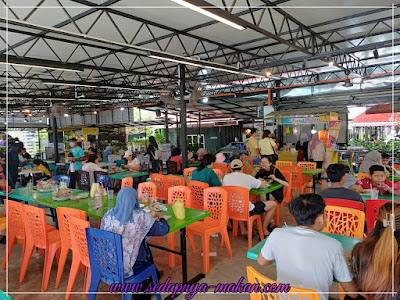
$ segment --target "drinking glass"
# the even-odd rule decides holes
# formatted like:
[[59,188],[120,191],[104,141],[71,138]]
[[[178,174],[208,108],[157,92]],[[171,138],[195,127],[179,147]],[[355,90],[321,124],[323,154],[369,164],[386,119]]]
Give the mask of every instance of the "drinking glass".
[[371,199],[378,199],[379,194],[379,190],[375,189],[371,189]]
[[143,193],[142,196],[142,203],[145,205],[147,205],[149,196],[148,195],[147,193]]
[[32,192],[33,190],[33,184],[30,180],[27,184],[27,188],[29,192]]
[[112,208],[114,205],[114,190],[109,189],[108,191],[107,189],[108,204],[108,208]]

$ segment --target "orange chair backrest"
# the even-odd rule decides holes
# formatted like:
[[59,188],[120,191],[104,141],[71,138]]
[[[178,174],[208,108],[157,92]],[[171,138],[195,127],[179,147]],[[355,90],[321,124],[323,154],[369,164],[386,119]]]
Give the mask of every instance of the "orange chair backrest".
[[19,202],[5,199],[4,201],[6,206],[8,209],[8,220],[9,224],[8,229],[11,233],[12,231],[18,239],[25,239],[25,235],[24,216],[23,204]]
[[192,198],[191,203],[191,208],[203,210],[204,208],[204,190],[208,188],[209,188],[209,184],[203,182],[197,181],[187,181],[187,186],[191,191]]
[[23,205],[24,217],[24,221],[26,237],[27,239],[29,238],[35,246],[42,249],[47,248],[47,244],[46,215],[44,209],[29,205]]
[[249,157],[246,157],[242,160],[244,161],[248,161],[250,165],[253,165],[253,159]]
[[279,160],[275,162],[275,166],[280,170],[282,170],[282,167],[285,166],[291,166],[293,165],[291,161],[279,161]]
[[283,166],[282,169],[283,171],[287,171],[291,173],[292,175],[292,188],[295,189],[301,189],[303,183],[302,168],[301,168],[297,166]]
[[88,250],[86,234],[85,229],[86,228],[90,227],[90,223],[88,221],[82,220],[73,216],[68,216],[72,235],[71,240],[73,255],[77,255],[82,264],[87,267],[90,267],[90,264]]
[[147,194],[147,198],[148,200],[155,199],[157,196],[157,187],[155,183],[153,182],[143,182],[138,185],[138,200],[142,200],[142,196],[143,194]]
[[150,176],[151,178],[151,182],[155,183],[157,187],[157,198],[163,200],[167,200],[168,196],[168,180],[164,177],[168,177],[161,174],[156,173],[152,173]]
[[191,209],[192,195],[191,189],[185,186],[173,186],[175,187],[170,187],[168,190],[168,199],[167,204],[168,204],[172,205],[175,200],[179,198],[180,199],[184,202],[184,206]]
[[183,171],[184,178],[185,177],[191,177],[193,172],[196,168],[197,167],[188,167],[190,168],[185,168]]
[[65,207],[59,207],[55,210],[57,211],[57,216],[59,227],[60,236],[62,245],[65,245],[67,248],[72,249],[71,238],[71,229],[69,221],[69,217],[72,216],[76,217],[82,220],[86,220],[87,216],[85,211],[77,209]]
[[224,186],[224,188],[228,193],[228,212],[229,218],[240,221],[244,221],[248,220],[249,216],[249,201],[250,195],[248,189],[242,187],[232,186]]
[[166,178],[168,182],[168,189],[169,187],[180,186],[185,186],[185,181],[184,177],[171,175],[166,176]]
[[121,189],[125,187],[133,187],[133,178],[131,177],[126,177],[122,179],[121,185]]
[[220,169],[224,175],[227,171],[227,164],[223,163],[214,163],[214,169]]
[[289,185],[289,187],[284,187],[283,190],[283,195],[284,197],[283,202],[290,203],[292,196],[292,173],[286,170],[282,170],[281,172],[282,174],[285,178]]
[[358,173],[357,176],[357,180],[359,181],[365,178],[370,178],[370,174],[368,173]]
[[223,226],[227,225],[228,217],[228,192],[224,188],[218,187],[212,187],[204,190],[204,206],[203,210],[208,211],[212,214],[204,220],[205,226],[215,227],[216,226]]
[[286,288],[285,284],[281,284],[264,276],[258,272],[251,266],[247,266],[247,271],[248,283],[253,284],[258,284],[261,286],[261,290],[263,290],[265,285],[269,284],[270,286],[274,284],[278,287],[283,288],[282,293],[250,293],[250,300],[259,300],[263,299],[268,300],[279,300],[283,299],[282,294],[284,294],[287,296],[288,300],[296,299],[297,300],[318,300],[319,298],[317,291],[309,289],[298,288],[296,287],[290,286],[290,294],[285,294],[289,292],[289,290],[283,290]]
[[304,162],[298,162],[298,166],[303,169],[311,170],[315,170],[316,168],[316,162],[308,162],[302,161]]
[[396,164],[393,164],[393,167],[396,169],[400,169],[400,165]]
[[214,168],[213,170],[216,174],[218,176],[222,176],[223,174],[222,170],[220,169]]
[[365,223],[365,213],[361,211],[355,209],[343,207],[335,206],[331,206],[327,205],[325,208],[327,223],[322,232],[327,232],[340,235],[358,238],[363,238],[364,229]]

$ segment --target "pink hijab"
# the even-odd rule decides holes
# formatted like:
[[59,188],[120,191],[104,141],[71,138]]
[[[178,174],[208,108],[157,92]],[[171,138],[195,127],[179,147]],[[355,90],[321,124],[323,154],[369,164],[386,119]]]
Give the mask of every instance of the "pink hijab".
[[315,150],[316,146],[317,146],[322,142],[319,139],[318,134],[316,133],[312,135],[312,139],[311,141],[310,148],[311,150]]
[[220,153],[216,154],[216,163],[224,163],[224,162],[226,158],[224,154],[223,153]]
[[207,154],[207,150],[204,148],[199,148],[197,152],[198,158],[197,160],[200,161],[202,160],[204,155]]

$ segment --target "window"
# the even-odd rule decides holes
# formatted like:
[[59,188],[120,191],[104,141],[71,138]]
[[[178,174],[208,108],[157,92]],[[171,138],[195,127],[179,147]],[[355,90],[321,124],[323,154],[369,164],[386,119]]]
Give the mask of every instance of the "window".
[[189,144],[193,146],[197,143],[199,149],[200,148],[205,148],[205,139],[204,134],[199,135],[195,134],[197,135],[188,135],[187,138]]

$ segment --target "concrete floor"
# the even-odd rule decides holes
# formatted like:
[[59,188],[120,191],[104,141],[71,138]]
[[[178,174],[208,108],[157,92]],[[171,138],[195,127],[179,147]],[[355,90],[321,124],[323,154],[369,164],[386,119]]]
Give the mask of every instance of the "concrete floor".
[[[18,282],[22,256],[22,246],[16,245],[11,253],[8,274],[8,290],[11,294],[12,299],[21,300],[40,299],[49,300],[64,299],[68,278],[72,255],[70,254],[67,261],[59,289],[55,289],[55,285],[57,269],[57,263],[53,262],[48,289],[46,293],[42,294],[40,292],[44,260],[44,256],[40,256],[36,250],[29,265],[25,279],[23,283]],[[226,248],[220,248],[220,237],[211,238],[210,247],[210,252],[216,252],[218,256],[210,257],[210,271],[202,281],[212,285],[219,283],[229,283],[236,282],[242,277],[247,278],[246,271],[246,266],[252,266],[257,270],[269,278],[276,279],[276,266],[272,266],[260,267],[257,262],[246,258],[247,246],[247,241],[241,237],[232,237],[232,232],[229,232],[230,240],[234,259],[230,260]],[[165,282],[167,277],[171,277],[171,282],[178,283],[182,281],[181,265],[178,261],[176,267],[172,269],[168,267],[168,257],[165,252],[154,248],[152,251],[158,269],[164,271],[164,275],[160,282]],[[189,278],[193,277],[202,271],[201,241],[199,237],[195,237],[197,253],[193,253],[188,241],[188,264]],[[196,295],[195,299],[215,298],[216,299],[230,299],[232,298],[240,300],[249,299],[249,295],[245,294],[225,295],[218,294],[200,294]],[[70,299],[82,299],[83,283],[84,276],[80,271],[73,290],[76,294],[72,295]],[[289,225],[295,225],[289,213],[288,209],[285,205],[280,213],[282,225],[284,221]],[[0,290],[6,290],[6,271],[0,269]],[[101,294],[95,298],[99,300],[105,299],[109,300],[116,299],[122,299],[120,295]],[[0,262],[2,262],[5,249],[5,244],[0,244]],[[107,292],[108,285],[101,283],[98,291]],[[331,290],[333,292],[337,291],[337,284],[333,283]],[[177,248],[179,244],[178,234],[175,234]],[[258,244],[258,237],[253,239],[253,245]],[[4,207],[0,207],[0,215],[4,215]],[[317,192],[327,186],[317,186]],[[93,220],[91,225],[96,226],[98,221]],[[163,245],[167,245],[166,238],[163,238]],[[350,183],[356,180],[350,177]],[[177,299],[184,299],[182,295]],[[51,219],[47,223],[52,224]],[[335,299],[337,295],[332,295]]]

